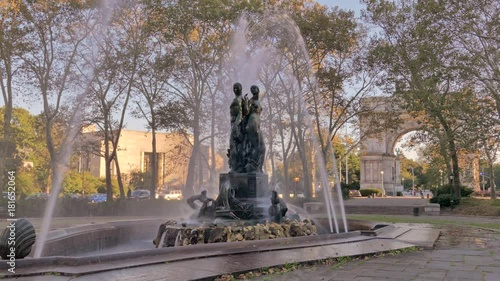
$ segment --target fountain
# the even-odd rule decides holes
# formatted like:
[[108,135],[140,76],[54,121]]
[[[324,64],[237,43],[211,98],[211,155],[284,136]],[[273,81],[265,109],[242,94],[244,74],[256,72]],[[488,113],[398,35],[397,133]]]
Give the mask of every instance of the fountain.
[[[298,28],[288,16],[269,13],[259,18],[260,32],[250,32],[246,14],[241,17],[233,37],[230,55],[226,64],[228,85],[233,85],[234,96],[225,98],[231,106],[231,121],[229,149],[228,153],[230,168],[228,173],[220,174],[219,195],[216,200],[211,200],[204,194],[190,199],[190,204],[199,199],[203,204],[201,212],[195,217],[166,221],[162,218],[146,219],[80,226],[48,232],[50,221],[45,224],[44,238],[37,243],[46,246],[41,257],[42,247],[37,247],[36,257],[18,261],[17,276],[44,274],[48,272],[65,275],[93,274],[96,279],[109,279],[98,272],[124,270],[130,278],[142,270],[136,267],[157,264],[170,269],[168,276],[161,276],[164,280],[207,279],[224,273],[250,270],[292,262],[300,262],[346,255],[357,255],[414,246],[406,240],[393,240],[406,231],[391,226],[367,222],[348,222],[345,215],[335,160],[333,155],[333,174],[336,190],[332,193],[329,189],[329,176],[320,146],[315,136],[312,118],[308,115],[305,93],[314,95],[317,86],[302,37]],[[293,75],[293,70],[284,68],[281,72],[298,107],[293,113],[301,116],[310,136],[321,184],[324,194],[327,222],[319,221],[315,223],[308,219],[296,221],[286,217],[292,211],[296,212],[301,208],[286,203],[278,197],[277,191],[270,188],[268,177],[263,168],[265,151],[264,138],[260,128],[261,117],[264,97],[272,95],[272,87],[267,88],[261,97],[258,79],[260,73],[275,64],[279,50],[273,45],[277,42],[266,42],[266,33],[275,31],[286,37],[288,48],[303,65],[306,76],[299,79]],[[238,264],[239,267],[224,267],[235,262],[235,255],[239,255],[241,260],[248,256],[251,262]],[[200,273],[195,270],[196,266],[204,262],[211,263],[210,269]],[[178,269],[181,263],[191,263],[189,272],[180,273]],[[252,99],[246,99],[242,91],[250,85]],[[247,36],[256,39],[258,43],[247,44]],[[259,255],[272,255],[266,259],[260,259]],[[255,47],[248,53],[248,45]],[[174,247],[188,244],[190,247]],[[152,244],[150,239],[156,236]]]
[[[326,169],[321,147],[315,135],[312,119],[307,110],[305,95],[309,94],[316,95],[317,83],[314,77],[308,54],[299,29],[290,17],[274,13],[268,13],[257,20],[262,34],[251,30],[247,13],[241,16],[233,36],[226,66],[228,78],[233,86],[234,95],[230,103],[230,126],[229,147],[227,154],[230,172],[220,174],[218,199],[208,206],[206,201],[200,211],[201,223],[207,223],[207,205],[215,220],[208,223],[230,225],[232,221],[253,225],[269,220],[279,223],[286,213],[279,210],[288,210],[283,200],[271,199],[268,176],[263,170],[266,147],[265,137],[260,129],[261,123],[268,121],[261,117],[263,100],[260,96],[260,88],[256,85],[250,86],[251,99],[243,95],[243,86],[258,82],[260,73],[266,68],[272,68],[272,72],[283,72],[294,86],[290,95],[295,96],[301,109],[295,113],[304,116],[305,129],[309,132],[319,170],[319,179],[323,186],[329,186],[329,174]],[[335,198],[327,187],[323,189],[330,233],[349,232],[343,204],[337,172],[335,158],[332,152],[334,168],[332,172],[336,183]],[[269,40],[269,30],[280,34],[287,45],[293,46],[295,58],[304,64],[306,76],[301,81],[287,69],[273,69],[274,59],[283,57],[278,49]],[[162,233],[171,233],[164,240],[175,241],[175,236],[185,232],[182,227],[169,221],[161,226],[155,241],[157,248],[161,243]],[[193,232],[193,237],[206,232],[204,227],[198,228],[195,224],[183,227]],[[251,45],[246,39],[253,36],[254,41]],[[305,82],[303,86],[298,87],[301,82]],[[333,151],[330,143],[329,150]],[[170,243],[171,247],[176,243]]]

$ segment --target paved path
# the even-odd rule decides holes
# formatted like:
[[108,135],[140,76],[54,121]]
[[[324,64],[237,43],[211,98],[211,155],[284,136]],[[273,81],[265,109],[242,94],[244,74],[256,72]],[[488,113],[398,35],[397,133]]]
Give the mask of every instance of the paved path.
[[403,206],[424,205],[430,201],[427,199],[423,199],[419,197],[388,197],[384,198],[354,198],[344,201],[345,206]]
[[427,223],[431,222],[456,223],[462,223],[460,222],[471,224],[500,224],[500,217],[472,216],[459,216],[449,215],[429,216],[421,215],[423,216],[400,215],[373,215],[355,214],[349,215],[348,213],[347,217],[355,219],[358,217],[367,217],[367,221],[374,221],[378,218],[382,217],[388,219],[385,221],[400,222],[405,221],[411,223],[420,223],[418,222]]
[[442,234],[435,249],[431,251],[415,251],[392,256],[388,256],[357,260],[349,262],[343,265],[321,265],[313,267],[305,268],[279,275],[270,275],[254,278],[250,280],[291,280],[360,281],[372,281],[387,280],[400,281],[404,280],[423,281],[459,281],[463,280],[474,281],[500,281],[500,231],[454,226],[449,226],[442,229]]

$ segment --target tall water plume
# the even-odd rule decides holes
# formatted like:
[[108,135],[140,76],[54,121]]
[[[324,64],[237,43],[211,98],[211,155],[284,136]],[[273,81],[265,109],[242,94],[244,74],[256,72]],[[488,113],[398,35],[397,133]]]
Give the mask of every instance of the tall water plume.
[[[324,104],[318,94],[318,86],[305,44],[299,29],[293,20],[285,14],[271,11],[260,16],[243,14],[238,22],[231,39],[228,57],[225,63],[225,70],[227,79],[224,91],[228,100],[232,99],[231,90],[232,83],[237,82],[243,83],[244,92],[252,85],[265,86],[261,91],[260,100],[263,105],[264,115],[271,110],[271,105],[266,103],[265,95],[281,95],[276,98],[283,103],[296,103],[291,111],[287,113],[278,113],[287,115],[291,122],[303,122],[307,128],[312,147],[319,172],[319,180],[323,188],[327,213],[330,220],[330,231],[340,232],[339,220],[343,222],[343,227],[347,232],[347,225],[337,169],[333,149],[330,150],[334,167],[332,171],[327,171],[322,149],[316,135],[313,119],[309,113],[309,104],[305,100],[317,99],[316,104]],[[334,192],[329,192],[330,181],[328,180],[329,174],[333,176],[335,184]],[[267,75],[274,76],[270,83]],[[303,76],[298,77],[299,71]]]
[[[34,258],[40,258],[43,253],[44,245],[47,239],[52,222],[53,215],[57,200],[64,179],[64,175],[67,169],[72,151],[74,141],[81,128],[84,111],[82,107],[86,99],[92,79],[94,69],[90,69],[86,80],[83,84],[83,88],[80,94],[77,95],[73,103],[72,114],[69,121],[69,126],[60,148],[57,161],[59,167],[56,171],[52,180],[52,187],[48,201],[44,212],[44,216],[42,221],[41,230],[37,240]],[[102,22],[99,25],[101,29],[96,32],[92,32],[94,40],[92,46],[92,53],[96,53],[97,44],[107,28],[114,9],[119,2],[118,0],[103,1],[101,7],[102,16],[98,19]],[[86,28],[93,28],[88,26]]]

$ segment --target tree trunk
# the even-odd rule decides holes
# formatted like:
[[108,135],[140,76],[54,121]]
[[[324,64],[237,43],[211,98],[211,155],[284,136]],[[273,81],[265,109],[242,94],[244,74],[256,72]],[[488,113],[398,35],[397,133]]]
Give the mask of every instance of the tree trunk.
[[51,175],[52,181],[51,179],[50,187],[47,191],[48,194],[57,188],[57,178],[59,167],[57,164],[57,160],[53,159],[55,160],[51,160],[52,168]]
[[453,170],[452,173],[453,177],[452,181],[453,180],[452,184],[455,191],[455,195],[460,198],[461,198],[461,191],[460,184],[461,186],[460,179],[460,173],[459,162],[455,144],[453,140],[449,140],[450,156],[450,157],[452,161],[452,166]]
[[[52,187],[54,187],[56,181],[57,181],[55,177],[54,178],[55,172],[58,168],[57,163],[58,161],[57,156],[54,145],[51,133],[52,129],[52,119],[47,117],[45,117],[46,125],[45,130],[45,134],[47,146],[47,149],[49,153],[52,172],[51,174],[52,180],[51,184],[47,186],[48,188],[47,193],[50,193]],[[46,112],[45,115],[46,116],[50,113]]]
[[[491,199],[496,199],[496,192],[495,179],[494,162],[490,159],[489,158],[490,178],[490,189]],[[487,157],[490,158],[492,157]]]
[[[0,151],[0,183],[2,186],[6,186],[4,183],[4,177],[7,171],[12,171],[15,169],[14,160],[12,156],[15,146],[11,138],[11,125],[13,108],[12,91],[12,78],[11,63],[10,59],[4,58],[5,74],[7,85],[4,85],[3,81],[0,81],[1,89],[5,106],[4,115],[4,119],[3,130],[4,128],[3,137],[0,143],[1,146]],[[0,75],[3,76],[2,70],[0,71]]]
[[198,167],[198,175],[197,179],[198,183],[196,190],[198,191],[195,193],[200,193],[204,182],[203,181],[204,178],[203,173],[203,165],[204,161],[203,160],[203,156],[200,147],[200,150],[198,154],[197,169]]
[[14,143],[11,139],[11,130],[12,108],[12,104],[6,104],[4,114],[4,122],[3,126],[4,126],[3,138],[1,139],[0,160],[0,183],[3,186],[7,186],[3,182],[4,177],[7,171],[11,171],[15,169],[14,162],[12,158],[13,146]]
[[119,187],[120,196],[120,200],[121,200],[125,199],[125,195],[123,182],[122,180],[120,168],[118,159],[116,153],[114,157],[115,163],[115,165],[117,173],[117,179]]
[[153,155],[152,160],[152,177],[150,189],[151,198],[156,198],[155,196],[158,183],[158,161],[157,156],[156,135],[156,125],[154,121],[152,121],[152,151]]
[[299,143],[298,148],[302,166],[303,174],[303,185],[305,189],[305,196],[307,199],[311,199],[311,193],[309,188],[306,188],[311,185],[311,179],[310,175],[309,166],[306,150],[306,146],[303,134],[301,129],[299,129],[298,134],[299,138],[298,143]]
[[282,193],[283,191],[284,196],[288,197],[291,191],[289,177],[289,167],[287,158],[284,157],[283,160],[283,173],[284,177],[283,188]]
[[115,154],[115,159],[116,175],[116,179],[118,182],[118,188],[120,191],[120,198],[121,200],[125,199],[125,189],[123,188],[123,184],[122,175],[120,171],[120,165],[118,162],[118,155]]
[[445,132],[448,145],[449,154],[452,162],[452,174],[453,178],[449,180],[453,186],[454,192],[457,197],[461,198],[461,193],[460,184],[461,186],[460,177],[460,171],[458,158],[457,151],[454,139],[454,135],[444,118],[441,116],[437,116]]
[[215,116],[216,108],[215,99],[215,95],[212,95],[211,103],[212,111],[211,133],[210,140],[210,155],[211,159],[210,162],[209,183],[209,188],[211,192],[215,192],[217,191],[215,186],[216,180],[216,155],[215,150],[216,152],[215,141],[215,125],[216,121]]
[[194,188],[195,180],[195,176],[196,160],[198,160],[194,156],[198,154],[198,150],[197,145],[193,145],[192,152],[192,154],[189,160],[188,167],[188,171],[186,179],[186,184],[185,191],[187,196],[191,196],[195,194]]
[[196,165],[198,160],[199,148],[200,144],[199,143],[199,118],[197,113],[195,113],[193,124],[193,143],[192,152],[191,156],[189,160],[185,191],[187,196],[191,196],[195,194],[194,188],[196,177]]
[[113,198],[112,182],[111,167],[111,161],[113,160],[110,156],[110,144],[107,126],[105,124],[104,137],[104,142],[105,150],[104,154],[105,162],[105,174],[106,190],[107,198]]
[[[297,110],[298,114],[297,115],[297,120],[295,128],[296,128],[293,133],[296,141],[297,147],[301,161],[303,173],[303,183],[304,187],[307,187],[311,185],[311,180],[306,150],[305,132],[303,130],[304,120],[305,116],[303,114],[301,107],[299,102]],[[311,198],[311,193],[309,188],[305,188],[305,193],[305,197],[310,200]]]

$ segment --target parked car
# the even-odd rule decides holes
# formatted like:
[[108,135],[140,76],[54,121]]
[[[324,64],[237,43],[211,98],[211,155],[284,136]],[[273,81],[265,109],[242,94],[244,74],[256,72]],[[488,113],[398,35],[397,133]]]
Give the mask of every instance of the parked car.
[[25,200],[47,200],[49,197],[49,195],[45,193],[37,193],[30,195],[25,198]]
[[91,203],[97,203],[106,202],[107,200],[107,194],[102,193],[99,193],[91,195],[88,197],[88,201]]
[[359,190],[349,190],[349,197],[362,197],[362,196]]
[[142,200],[146,200],[150,199],[150,192],[151,191],[142,189],[138,189],[131,192],[131,195],[129,199]]
[[182,191],[180,190],[169,190],[168,192],[167,190],[163,196],[164,199],[169,200],[182,200],[183,198]]
[[63,197],[74,199],[79,199],[83,196],[81,194],[73,193],[69,193],[71,194],[67,194]]

